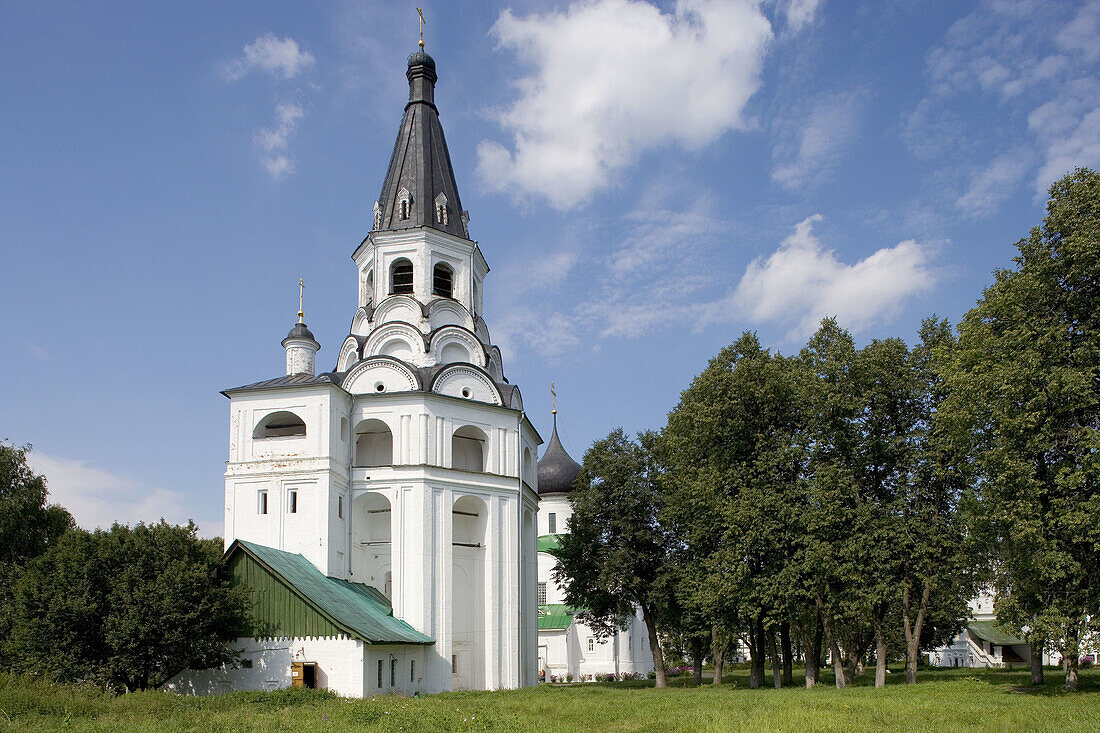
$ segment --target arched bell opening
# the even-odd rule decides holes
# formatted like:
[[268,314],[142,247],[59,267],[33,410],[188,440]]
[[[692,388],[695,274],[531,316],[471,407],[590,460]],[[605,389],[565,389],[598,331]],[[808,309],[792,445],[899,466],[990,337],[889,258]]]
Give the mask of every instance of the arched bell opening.
[[369,492],[356,497],[353,502],[352,519],[352,580],[372,586],[384,593],[388,597],[392,598],[391,553],[392,523],[392,511],[390,501],[383,493]]
[[488,440],[486,434],[478,428],[471,426],[462,426],[452,434],[452,468],[459,470],[482,472],[486,471],[487,445]]
[[380,467],[393,465],[393,437],[388,425],[383,421],[376,419],[368,419],[359,423],[356,427],[355,460],[353,466],[358,467]]
[[487,530],[487,506],[479,497],[463,495],[454,502],[452,512],[452,589],[451,637],[452,689],[481,689],[484,685],[485,629],[485,550]]

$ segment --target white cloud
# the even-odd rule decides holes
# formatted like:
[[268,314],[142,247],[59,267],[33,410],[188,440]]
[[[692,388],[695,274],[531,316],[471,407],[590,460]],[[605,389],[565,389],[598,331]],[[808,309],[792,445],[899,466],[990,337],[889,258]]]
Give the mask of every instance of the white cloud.
[[788,0],[785,5],[785,13],[787,20],[787,25],[790,30],[794,32],[798,32],[808,25],[812,23],[823,0]]
[[278,180],[293,172],[294,168],[293,162],[285,153],[288,147],[290,137],[296,129],[298,122],[304,115],[302,107],[296,103],[281,103],[276,108],[276,124],[274,128],[261,128],[254,134],[254,143],[263,151],[261,162],[273,180]]
[[[847,92],[820,99],[813,107],[797,135],[797,145],[792,141],[783,142],[772,151],[776,163],[771,175],[772,180],[791,190],[823,179],[836,164],[842,152],[854,138],[857,131],[860,102],[860,94],[856,92]],[[790,127],[790,123],[781,123],[781,127],[785,125]]]
[[30,468],[46,476],[50,502],[61,504],[72,514],[78,525],[87,529],[108,528],[112,523],[132,524],[140,521],[155,522],[162,518],[173,523],[184,523],[193,517],[200,526],[200,535],[210,537],[218,536],[223,528],[221,518],[202,521],[191,512],[192,502],[182,495],[165,489],[145,486],[136,481],[91,466],[85,461],[51,456],[31,451],[27,457]]
[[972,216],[978,217],[992,215],[1011,194],[1032,165],[1032,156],[1028,150],[1016,150],[1002,155],[994,160],[985,168],[974,175],[967,191],[955,201],[956,205],[959,209]]
[[491,190],[518,190],[546,197],[557,208],[571,208],[583,202],[595,191],[610,185],[617,174],[645,151],[669,143],[696,150],[729,130],[749,127],[742,114],[747,101],[759,87],[763,59],[772,35],[770,24],[752,0],[680,0],[671,14],[641,0],[597,0],[574,3],[564,12],[518,17],[506,9],[491,30],[501,46],[513,50],[533,71],[518,82],[519,97],[496,118],[513,139],[511,149],[494,141],[484,141],[478,146],[479,176]]
[[253,70],[259,70],[287,80],[294,78],[305,69],[313,65],[316,60],[309,52],[301,49],[296,41],[289,37],[280,39],[268,32],[243,47],[243,55],[229,63],[225,70],[226,77],[233,81],[239,80]]
[[794,325],[787,338],[796,339],[810,335],[824,316],[836,316],[843,327],[858,331],[895,312],[909,296],[929,289],[936,280],[928,265],[930,255],[929,248],[912,240],[904,241],[890,248],[882,248],[854,264],[841,263],[834,251],[824,249],[812,230],[813,224],[823,219],[815,214],[798,224],[794,232],[769,257],[755,259],[747,268],[732,298],[739,311],[754,321]]

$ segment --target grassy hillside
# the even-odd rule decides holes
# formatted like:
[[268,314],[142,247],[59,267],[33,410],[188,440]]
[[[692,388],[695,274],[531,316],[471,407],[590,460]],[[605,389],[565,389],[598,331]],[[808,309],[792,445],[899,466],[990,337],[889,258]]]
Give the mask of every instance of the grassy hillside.
[[56,685],[0,674],[0,730],[41,731],[272,731],[326,730],[339,731],[584,731],[709,731],[754,730],[794,731],[963,730],[1100,730],[1100,672],[1083,672],[1081,692],[1071,695],[1060,692],[1057,672],[1052,670],[1047,687],[1037,690],[1026,689],[1026,672],[946,670],[923,673],[920,685],[904,686],[896,672],[884,691],[867,686],[867,679],[843,692],[824,685],[809,691],[800,688],[748,690],[746,673],[734,673],[722,689],[684,687],[682,680],[666,691],[656,691],[640,683],[585,684],[500,692],[452,693],[414,699],[393,697],[351,701],[311,690],[284,690],[267,693],[233,693],[218,697],[184,698],[156,691],[113,698],[89,688]]

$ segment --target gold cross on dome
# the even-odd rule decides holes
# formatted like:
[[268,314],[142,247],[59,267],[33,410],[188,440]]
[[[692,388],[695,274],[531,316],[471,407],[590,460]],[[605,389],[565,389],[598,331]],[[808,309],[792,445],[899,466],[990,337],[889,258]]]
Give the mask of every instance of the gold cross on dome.
[[300,278],[298,282],[299,286],[299,308],[298,315],[299,323],[302,323],[304,318],[303,305],[304,281]]
[[426,22],[421,7],[416,8],[419,18],[419,33],[420,37],[419,42],[419,47],[422,48],[424,47],[423,33],[423,26],[425,22]]
[[552,414],[557,415],[556,404],[556,397],[555,384],[553,381],[551,385],[552,403]]

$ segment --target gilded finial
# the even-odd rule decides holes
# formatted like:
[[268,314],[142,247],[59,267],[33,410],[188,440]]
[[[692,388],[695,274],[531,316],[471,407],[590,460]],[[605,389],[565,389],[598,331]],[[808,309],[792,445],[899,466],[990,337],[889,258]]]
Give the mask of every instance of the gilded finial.
[[423,31],[423,26],[425,22],[426,22],[421,7],[416,8],[419,18],[419,33],[420,37],[418,46],[422,49],[424,48]]
[[555,415],[557,414],[556,405],[556,397],[555,384],[553,381],[551,384],[552,406],[552,414]]
[[299,286],[299,301],[298,322],[303,323],[304,314],[303,305],[304,281],[300,278],[298,282]]

